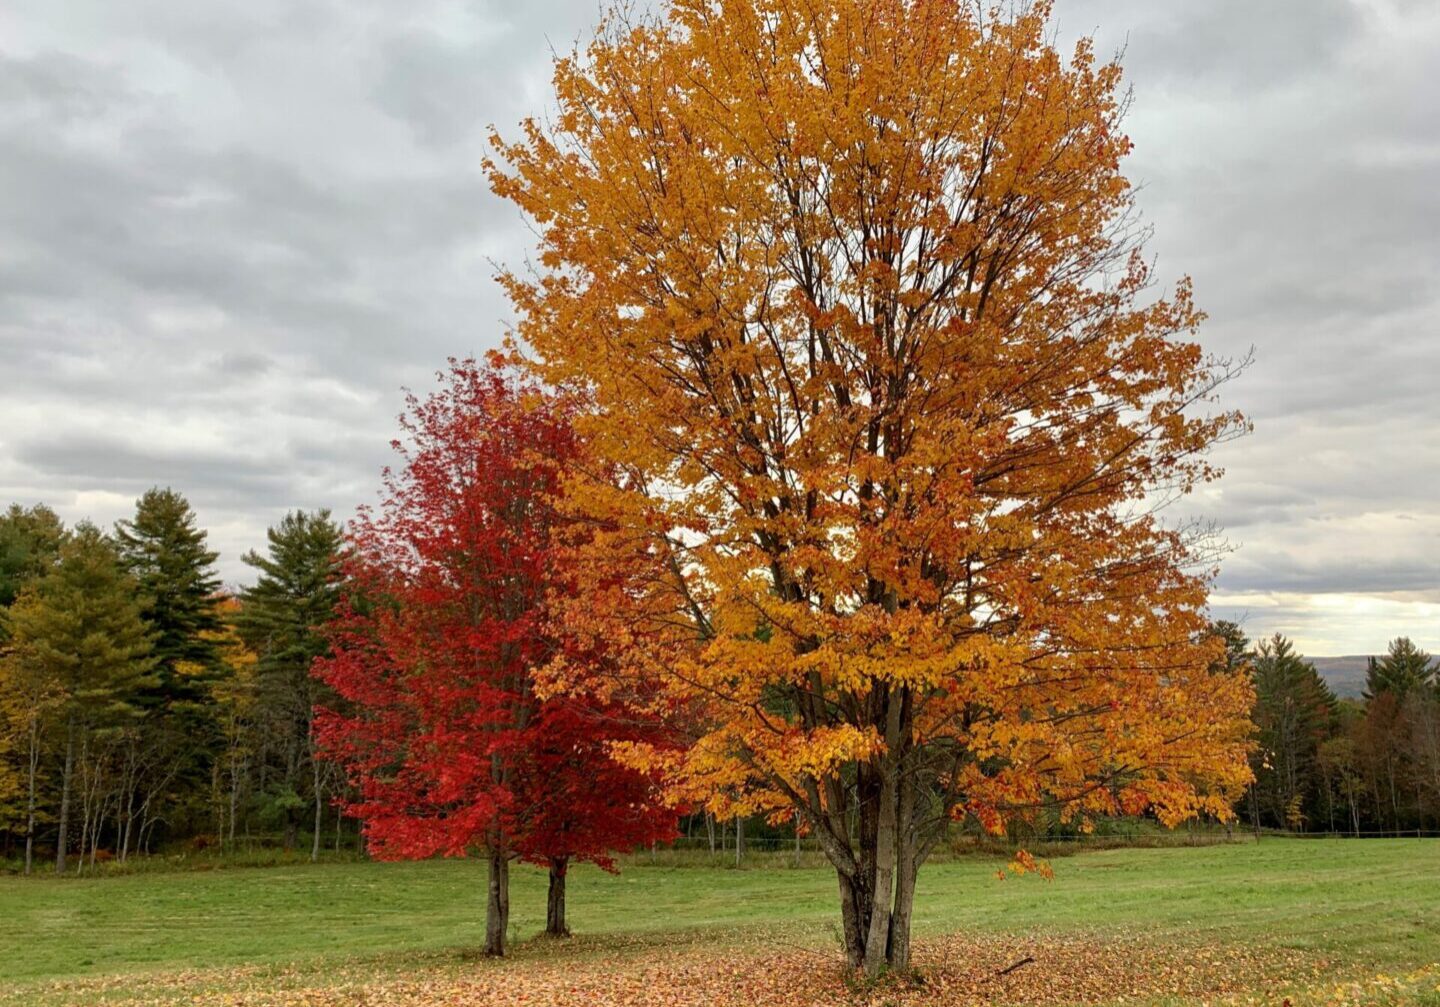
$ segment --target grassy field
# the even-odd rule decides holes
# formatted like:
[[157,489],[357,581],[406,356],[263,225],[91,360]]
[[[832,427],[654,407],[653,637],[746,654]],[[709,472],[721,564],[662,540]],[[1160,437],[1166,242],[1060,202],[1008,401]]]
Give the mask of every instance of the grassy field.
[[[995,877],[999,861],[978,858],[931,865],[923,871],[917,902],[919,934],[1087,935],[1181,946],[1198,942],[1289,950],[1312,957],[1341,974],[1400,971],[1440,961],[1440,842],[1430,840],[1268,840],[1258,844],[1098,851],[1054,860],[1055,879]],[[345,864],[149,874],[90,879],[0,877],[0,1001],[20,1002],[52,981],[94,978],[123,991],[123,977],[258,965],[323,975],[327,970],[402,969],[410,962],[464,964],[483,939],[484,865],[452,861],[403,864]],[[571,874],[569,901],[575,955],[613,955],[660,940],[715,946],[756,944],[777,933],[800,947],[828,947],[837,917],[834,877],[825,869],[728,869],[636,865],[614,877],[586,867]],[[542,928],[545,878],[524,868],[513,879],[512,910],[515,935],[523,941]]]

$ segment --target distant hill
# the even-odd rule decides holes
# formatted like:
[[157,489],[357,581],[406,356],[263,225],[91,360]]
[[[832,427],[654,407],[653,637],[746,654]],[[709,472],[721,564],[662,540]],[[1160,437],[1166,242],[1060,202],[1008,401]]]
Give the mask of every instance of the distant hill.
[[1310,662],[1336,695],[1342,698],[1361,698],[1365,684],[1366,672],[1369,657],[1364,655],[1357,656],[1311,657],[1305,658]]

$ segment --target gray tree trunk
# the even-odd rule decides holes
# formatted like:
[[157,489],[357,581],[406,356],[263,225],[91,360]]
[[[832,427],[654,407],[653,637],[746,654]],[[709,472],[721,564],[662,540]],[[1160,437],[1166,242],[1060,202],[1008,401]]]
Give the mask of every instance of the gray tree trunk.
[[322,818],[323,805],[320,762],[316,758],[312,743],[312,782],[314,793],[314,821],[311,857],[311,862],[318,862],[319,854],[321,846]]
[[36,824],[37,774],[39,758],[39,727],[38,718],[32,714],[30,728],[28,774],[27,817],[24,874],[29,875],[32,870],[34,837]]
[[873,977],[888,971],[906,972],[910,967],[913,903],[918,870],[941,833],[929,828],[923,837],[917,822],[917,797],[910,744],[914,712],[908,692],[902,689],[876,700],[876,715],[886,741],[885,752],[857,769],[853,832],[845,811],[826,812],[824,807],[844,809],[845,797],[835,792],[824,805],[818,800],[818,786],[802,807],[820,845],[837,871],[846,957],[849,966]]
[[55,868],[56,874],[62,874],[66,871],[67,862],[66,858],[69,839],[69,817],[73,772],[74,750],[74,727],[73,718],[67,724],[65,761],[62,779],[62,789]]
[[487,905],[485,954],[502,958],[506,952],[506,941],[508,929],[509,901],[508,883],[509,879],[509,855],[502,849],[493,849],[489,858],[489,888]]
[[568,857],[560,857],[551,859],[549,870],[549,884],[547,901],[546,934],[555,937],[567,937],[571,934],[566,921],[565,895],[566,891],[566,878],[568,871]]

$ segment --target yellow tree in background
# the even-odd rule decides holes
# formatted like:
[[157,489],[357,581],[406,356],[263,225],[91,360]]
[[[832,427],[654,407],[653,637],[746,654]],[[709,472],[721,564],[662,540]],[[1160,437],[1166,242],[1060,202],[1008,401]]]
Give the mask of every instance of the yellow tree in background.
[[204,634],[219,657],[220,673],[211,675],[206,682],[213,707],[222,748],[211,767],[211,802],[216,824],[216,841],[225,849],[234,850],[241,802],[252,764],[258,754],[257,723],[261,710],[257,654],[244,643],[234,626],[242,610],[242,602],[233,595],[225,595],[216,604],[222,628]]
[[[706,801],[714,810],[796,815],[837,869],[848,959],[869,973],[907,968],[915,874],[950,820],[971,819],[990,831],[1048,809],[1068,819],[1150,811],[1169,824],[1204,812],[1223,817],[1246,780],[1247,685],[1240,674],[1209,670],[1220,652],[1204,618],[1212,555],[1203,539],[1159,519],[1159,505],[1216,476],[1205,452],[1245,424],[1206,405],[1234,367],[1207,358],[1191,337],[1200,319],[1187,283],[1153,292],[1125,177],[1119,66],[1098,61],[1085,41],[1067,59],[1050,44],[1046,3],[1002,17],[956,0],[674,0],[655,21],[610,18],[587,49],[555,65],[558,118],[497,149],[491,183],[538,224],[541,271],[505,277],[537,372],[593,404],[582,430],[618,473],[573,494],[593,515],[594,592],[569,618],[572,632],[627,645],[623,676],[555,665],[553,688],[629,688],[700,717],[691,745],[665,752],[630,747],[625,758],[664,769],[675,801]],[[616,554],[642,543],[670,575],[619,578]]]
[[0,653],[0,821],[25,836],[24,870],[27,875],[32,871],[36,829],[41,813],[38,800],[42,763],[56,714],[63,702],[64,695],[57,681],[40,672],[14,651]]

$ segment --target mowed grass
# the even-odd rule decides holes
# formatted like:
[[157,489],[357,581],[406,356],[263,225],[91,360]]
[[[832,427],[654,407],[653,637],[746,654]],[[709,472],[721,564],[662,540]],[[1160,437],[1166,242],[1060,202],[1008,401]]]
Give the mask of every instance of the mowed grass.
[[[1266,840],[1257,844],[1089,852],[1054,860],[1055,879],[995,877],[1002,861],[977,858],[928,865],[922,872],[917,902],[917,929],[922,935],[954,932],[1123,934],[1172,943],[1204,941],[1302,949],[1345,967],[1399,969],[1440,961],[1440,840]],[[482,943],[486,872],[482,862],[438,861],[395,864],[364,863],[145,874],[92,879],[0,877],[0,992],[47,980],[255,965],[325,968],[470,954]],[[588,867],[574,870],[569,885],[570,922],[589,954],[605,954],[644,935],[689,933],[708,942],[763,940],[768,933],[816,946],[830,941],[838,915],[834,876],[826,869],[741,869],[640,865],[613,876]],[[537,934],[543,923],[545,877],[529,868],[515,871],[512,884],[512,931],[522,940]]]

